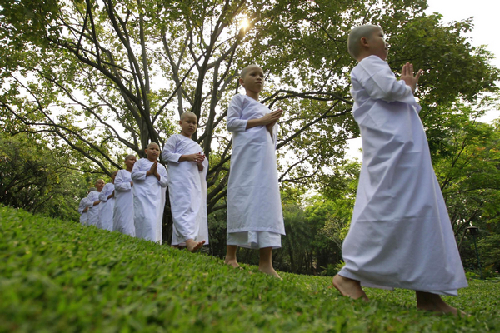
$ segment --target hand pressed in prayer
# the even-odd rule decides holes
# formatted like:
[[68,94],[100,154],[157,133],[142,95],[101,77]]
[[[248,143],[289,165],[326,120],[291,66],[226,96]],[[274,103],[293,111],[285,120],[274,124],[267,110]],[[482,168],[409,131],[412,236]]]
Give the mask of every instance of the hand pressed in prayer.
[[272,133],[272,129],[275,124],[276,124],[278,120],[282,115],[283,112],[282,109],[278,109],[278,110],[274,112],[276,117],[279,117],[276,120],[272,122],[267,124],[266,126],[267,130],[270,134]]
[[402,68],[401,78],[406,84],[412,88],[412,92],[414,93],[420,76],[422,75],[423,71],[422,69],[419,70],[415,76],[414,75],[413,70],[413,66],[411,63],[407,62]]
[[154,162],[151,167],[148,173],[150,174],[148,175],[152,175],[157,176],[157,162]]
[[277,121],[281,116],[283,112],[281,109],[276,110],[278,111],[271,112],[260,118],[261,121],[267,126],[267,125],[276,123]]

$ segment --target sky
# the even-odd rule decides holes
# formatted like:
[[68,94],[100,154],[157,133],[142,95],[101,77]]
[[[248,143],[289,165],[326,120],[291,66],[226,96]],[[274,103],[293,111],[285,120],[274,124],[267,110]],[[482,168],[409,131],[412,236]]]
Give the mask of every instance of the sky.
[[[500,43],[497,24],[493,23],[499,20],[498,11],[500,8],[500,3],[495,6],[498,0],[427,0],[428,5],[427,14],[435,12],[442,14],[442,22],[460,21],[472,17],[474,26],[473,31],[465,35],[470,39],[470,43],[474,46],[486,45],[486,49],[494,54],[495,58],[491,63],[497,67],[500,67]],[[361,154],[359,150],[361,146],[361,138],[348,140],[349,147],[348,154],[348,158],[358,158],[361,162]],[[500,116],[499,111],[491,111],[481,120],[488,122]]]

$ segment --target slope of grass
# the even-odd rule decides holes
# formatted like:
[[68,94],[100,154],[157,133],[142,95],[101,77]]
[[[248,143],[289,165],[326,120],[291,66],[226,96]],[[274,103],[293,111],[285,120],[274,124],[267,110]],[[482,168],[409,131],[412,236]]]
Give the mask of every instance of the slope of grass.
[[91,227],[83,227],[78,224],[35,216],[8,207],[0,207],[0,332],[201,332],[398,332],[473,332],[500,331],[500,283],[472,281],[470,287],[460,291],[459,297],[446,298],[447,302],[472,314],[469,318],[440,316],[415,310],[414,292],[399,290],[393,292],[371,289],[366,291],[372,301],[365,303],[342,297],[330,287],[330,277],[313,277],[282,273],[283,282],[258,273],[255,267],[247,266],[241,271],[227,267],[218,259],[200,254],[193,254]]

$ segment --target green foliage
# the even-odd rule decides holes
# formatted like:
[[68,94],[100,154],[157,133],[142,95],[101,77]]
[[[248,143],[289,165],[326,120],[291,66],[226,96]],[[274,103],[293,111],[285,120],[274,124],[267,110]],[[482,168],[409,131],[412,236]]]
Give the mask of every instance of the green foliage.
[[340,272],[343,266],[345,266],[345,262],[343,261],[341,261],[335,265],[331,264],[328,264],[326,268],[321,274],[321,275],[326,276],[333,276]]
[[81,197],[86,195],[87,184],[83,174],[72,169],[72,160],[64,153],[47,147],[47,143],[35,134],[28,134],[22,133],[12,137],[4,133],[0,133],[0,203],[24,209],[29,211],[70,220],[79,220],[79,215],[76,210]]
[[276,268],[282,270],[302,274],[312,274],[316,272],[319,267],[314,262],[316,256],[314,242],[317,235],[317,231],[314,226],[310,224],[306,218],[303,210],[298,204],[285,201],[283,205],[283,217],[285,226],[286,236],[282,238],[282,248],[274,252],[274,256],[273,260],[276,264]]
[[349,229],[352,215],[352,211],[355,203],[358,180],[361,166],[360,163],[353,161],[344,161],[344,163],[333,169],[331,173],[322,177],[320,188],[322,195],[311,199],[312,203],[306,210],[311,219],[324,220],[322,231],[326,237],[334,242],[341,252],[342,243],[346,236]]
[[445,200],[462,256],[463,261],[468,262],[468,255],[475,255],[465,247],[466,228],[472,224],[486,230],[490,228],[498,234],[498,226],[500,215],[500,154],[498,150],[498,145],[500,141],[500,127],[498,121],[491,125],[479,122],[476,120],[483,112],[461,105],[448,108],[438,108],[435,117],[440,118],[440,125],[429,128],[430,137],[429,141],[433,160],[433,166]]
[[[429,128],[441,124],[435,116],[435,105],[448,106],[459,99],[474,101],[480,92],[497,90],[498,69],[488,64],[492,56],[483,48],[472,48],[463,35],[473,27],[470,21],[444,24],[439,15],[425,15],[426,1],[376,0],[354,1],[309,0],[233,1],[158,1],[74,0],[66,1],[0,0],[0,124],[9,132],[29,131],[42,133],[55,146],[64,146],[89,161],[88,168],[109,174],[111,168],[119,168],[124,151],[132,151],[141,156],[148,141],[158,141],[161,145],[176,129],[174,124],[182,112],[189,110],[198,115],[200,126],[195,138],[210,159],[208,211],[219,209],[216,205],[224,196],[231,142],[225,129],[225,111],[231,97],[238,91],[237,76],[242,67],[256,62],[265,69],[267,82],[262,101],[271,108],[282,107],[284,112],[278,145],[280,155],[289,157],[280,161],[280,180],[287,186],[309,186],[322,180],[329,168],[342,164],[347,139],[358,135],[358,129],[350,114],[351,106],[349,72],[355,63],[345,51],[346,37],[351,28],[363,22],[381,24],[388,36],[391,47],[389,63],[396,71],[408,60],[425,70],[419,95],[424,107],[422,113]],[[250,22],[246,28],[240,25],[245,18]]]
[[482,233],[483,235],[477,244],[480,257],[483,267],[485,267],[487,275],[495,274],[498,276],[500,269],[500,223],[494,224],[486,226],[488,229]]
[[256,268],[244,265],[244,271],[235,270],[224,265],[221,260],[199,254],[193,254],[122,235],[62,221],[36,216],[12,208],[0,207],[0,327],[0,331],[33,332],[187,332],[391,332],[479,332],[500,330],[500,283],[470,281],[470,287],[459,291],[459,297],[446,297],[446,301],[470,313],[472,317],[439,316],[416,310],[414,293],[406,290],[389,291],[366,289],[371,302],[353,301],[340,295],[330,287],[332,277],[311,277],[282,273],[283,282],[259,273]]

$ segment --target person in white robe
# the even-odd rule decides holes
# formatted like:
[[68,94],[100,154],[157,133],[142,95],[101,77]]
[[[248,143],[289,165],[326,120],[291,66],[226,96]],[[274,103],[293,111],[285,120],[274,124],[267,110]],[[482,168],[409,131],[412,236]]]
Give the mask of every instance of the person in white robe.
[[106,183],[101,192],[99,196],[99,200],[101,201],[100,224],[102,229],[109,231],[112,231],[113,219],[113,212],[115,203],[115,199],[114,192],[115,191],[114,182],[117,172],[118,171],[114,171],[111,175],[111,183]]
[[119,170],[114,180],[115,192],[115,203],[113,211],[113,223],[112,230],[120,232],[127,235],[135,237],[134,215],[133,204],[133,198],[132,189],[133,183],[131,175],[133,166],[136,161],[136,157],[133,155],[128,155],[125,159],[126,170]]
[[207,210],[207,189],[206,178],[208,162],[204,155],[201,147],[191,138],[197,127],[197,116],[191,112],[184,112],[180,118],[181,133],[169,137],[162,151],[162,160],[167,161],[168,185],[173,221],[172,232],[172,247],[186,247],[188,251],[194,252],[208,243]]
[[380,27],[368,25],[353,29],[348,40],[348,50],[359,63],[351,72],[353,101],[353,115],[360,128],[362,140],[362,165],[350,229],[343,243],[342,252],[345,265],[333,280],[333,285],[345,296],[368,299],[362,289],[362,285],[416,290],[417,307],[424,310],[457,313],[457,309],[446,304],[439,295],[457,295],[457,289],[466,287],[467,283],[446,207],[433,169],[425,132],[418,114],[420,108],[413,95],[421,70],[414,76],[412,64],[406,63],[403,67],[401,80],[397,80],[386,62],[387,50],[383,32]]
[[99,197],[101,191],[104,186],[104,182],[102,179],[98,179],[95,184],[96,190],[94,191],[90,191],[86,199],[86,204],[88,208],[87,215],[87,225],[92,226],[100,227],[100,209],[101,207]]
[[134,164],[131,175],[134,186],[132,187],[134,208],[134,221],[136,237],[162,244],[162,221],[163,211],[165,204],[167,181],[168,183],[167,172],[165,167],[157,162],[160,151],[157,143],[150,143],[145,151],[148,158],[142,158]]
[[[87,214],[88,210],[87,199],[86,197],[84,198],[82,198],[79,204],[78,211],[81,215],[79,220],[82,225],[85,226],[87,225]],[[94,188],[88,189],[87,196],[90,191],[95,190],[95,188]]]
[[272,266],[272,250],[281,247],[281,236],[285,234],[277,173],[276,144],[276,123],[282,114],[282,110],[272,112],[265,106],[257,101],[263,86],[263,73],[260,67],[253,65],[243,68],[239,82],[246,90],[246,95],[238,95],[234,96],[229,106],[227,114],[227,130],[232,133],[232,153],[230,171],[227,189],[227,248],[226,263],[234,267],[238,267],[236,254],[238,246],[254,249],[259,249],[259,270],[265,273],[280,278]]

